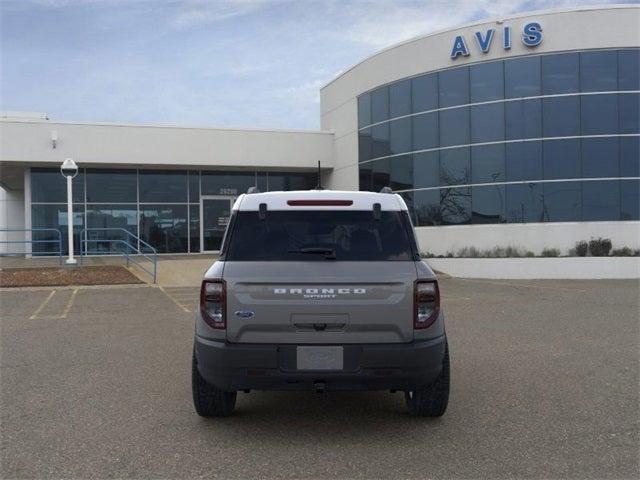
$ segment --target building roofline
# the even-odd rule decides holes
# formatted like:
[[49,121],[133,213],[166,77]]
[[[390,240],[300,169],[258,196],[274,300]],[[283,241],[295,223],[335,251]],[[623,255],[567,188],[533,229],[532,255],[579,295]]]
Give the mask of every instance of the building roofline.
[[340,79],[362,64],[383,53],[423,39],[445,33],[463,29],[485,24],[539,15],[547,15],[563,13],[568,13],[584,11],[624,9],[640,9],[640,4],[601,4],[573,7],[568,7],[521,12],[512,15],[501,17],[492,17],[452,27],[446,28],[432,32],[418,35],[381,49],[366,57],[342,72],[320,87],[320,92]]
[[219,131],[225,131],[230,132],[234,131],[241,132],[288,133],[314,134],[323,135],[335,135],[330,131],[294,129],[278,129],[256,128],[222,127],[195,126],[183,125],[159,124],[145,124],[101,122],[63,121],[29,118],[0,118],[0,124],[5,123],[33,123],[51,125],[93,126],[106,127],[145,128],[175,129],[192,130]]

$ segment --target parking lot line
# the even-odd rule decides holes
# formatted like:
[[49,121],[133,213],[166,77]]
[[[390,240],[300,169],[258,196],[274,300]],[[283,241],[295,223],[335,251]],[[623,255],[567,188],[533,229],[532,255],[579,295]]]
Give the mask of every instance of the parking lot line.
[[67,316],[70,310],[76,296],[78,292],[78,289],[74,289],[71,295],[63,312],[58,318],[64,319],[68,317]]
[[187,308],[179,302],[176,298],[166,291],[164,287],[160,286],[158,288],[176,305],[187,313],[191,313],[191,310]]
[[483,279],[457,278],[457,280],[468,282],[481,283],[498,285],[514,287],[520,287],[536,289],[542,289],[561,290],[579,292],[586,292],[586,290],[582,289],[552,286],[548,286],[534,285],[522,283],[514,283]]
[[40,305],[36,310],[29,318],[31,320],[36,319],[38,315],[43,309],[46,305],[49,302],[56,292],[56,290],[52,290],[50,293]]

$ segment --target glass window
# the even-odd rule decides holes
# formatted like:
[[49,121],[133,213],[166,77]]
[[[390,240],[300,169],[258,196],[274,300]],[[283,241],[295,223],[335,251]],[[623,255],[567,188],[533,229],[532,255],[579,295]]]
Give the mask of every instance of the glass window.
[[543,133],[544,137],[576,136],[580,135],[580,98],[577,96],[563,97],[547,98],[543,99]]
[[189,224],[190,246],[190,252],[193,253],[200,252],[200,230],[199,205],[195,205],[191,204],[193,205],[189,205]]
[[358,97],[358,124],[359,128],[366,126],[372,123],[371,120],[371,99],[370,94],[364,94]]
[[140,170],[139,173],[139,202],[188,202],[187,174],[183,171],[150,171]]
[[530,100],[514,101],[505,103],[505,118],[506,140],[533,138],[538,138],[542,137],[542,102],[539,98]]
[[373,191],[378,192],[384,187],[390,187],[390,159],[387,158],[371,162],[372,166],[373,187]]
[[471,143],[478,143],[504,140],[505,132],[504,105],[503,103],[478,105],[471,107]]
[[[33,232],[31,237],[34,242],[32,245],[32,254],[57,255],[60,247],[59,239],[61,239],[62,255],[68,255],[68,237],[67,230],[68,224],[67,205],[53,205],[37,204],[31,206],[31,218],[32,228],[37,228],[58,229],[60,232],[60,236],[55,232],[51,231],[37,232]],[[74,251],[78,256],[80,253],[80,233],[84,226],[84,205],[78,204],[73,204],[73,213]],[[9,251],[16,251],[17,244],[8,244]]]
[[472,187],[472,217],[471,222],[474,224],[488,224],[503,223],[505,220],[505,185],[493,185],[491,186]]
[[581,220],[581,182],[550,182],[543,184],[543,190],[544,194],[543,201],[544,221],[553,222],[568,222]]
[[541,57],[542,85],[542,91],[543,95],[557,94],[579,92],[579,57],[578,53],[566,53],[564,54],[545,55]]
[[269,191],[283,191],[306,190],[315,188],[317,184],[317,173],[285,173],[269,172],[268,177],[268,187]]
[[[221,172],[201,171],[201,187],[203,195],[238,195],[246,192],[248,188],[255,185],[256,181],[256,177],[255,172]],[[268,186],[272,189],[271,185]]]
[[469,147],[463,147],[461,148],[449,149],[440,151],[440,185],[453,185],[468,184],[470,179],[470,162]]
[[[413,249],[406,227],[409,220],[404,212],[390,211],[382,211],[379,221],[374,219],[371,211],[335,211],[304,210],[300,211],[267,211],[268,221],[260,221],[256,212],[244,211],[235,213],[235,222],[228,245],[227,260],[232,261],[316,261],[325,262],[329,254],[334,261],[413,261]],[[328,252],[309,252],[304,249],[327,248]]]
[[98,203],[118,203],[137,202],[137,172],[134,170],[109,170],[87,169],[86,174],[87,202]]
[[373,153],[373,148],[371,134],[371,128],[366,128],[358,132],[359,150],[359,158],[358,156],[360,162],[368,160],[373,158],[372,151]]
[[[31,201],[35,203],[67,203],[67,195],[66,178],[62,176],[59,169],[45,169],[31,168]],[[79,169],[78,174],[72,179],[72,188],[73,202],[84,203],[84,176],[83,169]]]
[[439,143],[438,140],[438,112],[433,112],[431,113],[423,114],[412,117],[413,139],[413,150],[420,150],[424,149],[437,148]]
[[200,198],[200,179],[198,171],[189,171],[188,175],[189,179],[189,202],[199,202]]
[[590,51],[590,52],[580,52],[580,67],[581,91],[585,92],[602,91],[616,91],[618,82],[618,60],[616,51]]
[[590,181],[582,182],[583,199],[583,221],[611,221],[620,219],[620,181]]
[[469,107],[440,111],[439,119],[440,147],[470,144],[469,125]]
[[640,137],[620,137],[620,175],[623,177],[640,177]]
[[585,138],[581,140],[582,154],[582,177],[619,177],[619,158],[618,137],[606,137],[604,138]]
[[389,91],[387,86],[376,89],[371,94],[371,123],[375,123],[389,119]]
[[390,118],[407,115],[411,113],[411,81],[407,79],[408,80],[399,81],[389,86],[390,106]]
[[506,186],[507,223],[535,223],[543,221],[542,194],[542,185],[537,183],[529,183],[525,184],[509,184]]
[[417,153],[413,155],[413,176],[414,188],[422,188],[439,186],[439,151],[433,151],[431,152]]
[[373,191],[372,162],[361,164],[359,166],[359,190],[364,191]]
[[87,236],[90,241],[88,245],[89,250],[99,254],[120,253],[125,246],[123,243],[100,241],[108,239],[115,240],[121,240],[127,243],[131,243],[131,237],[121,230],[123,229],[138,237],[138,213],[136,204],[130,205],[89,205],[87,208],[87,228],[110,229],[108,230],[88,230]]
[[143,205],[140,211],[140,238],[154,247],[160,253],[184,253],[188,252],[188,242],[189,230],[188,228],[187,205]]
[[451,225],[468,224],[471,220],[471,189],[468,187],[460,187],[456,188],[446,188],[440,189],[440,210],[443,225]]
[[540,82],[540,57],[534,56],[508,60],[505,63],[505,94],[506,98],[512,98],[532,96],[539,96],[541,91]]
[[640,90],[640,49],[634,49],[632,50],[622,50],[618,51],[619,64],[618,69],[618,90]]
[[640,181],[636,180],[620,180],[621,196],[621,207],[620,220],[640,220]]
[[408,190],[413,188],[413,159],[411,155],[404,155],[390,159],[390,187],[394,190]]
[[439,72],[439,108],[465,104],[469,103],[469,70],[467,66],[460,68],[456,68]]
[[639,120],[640,112],[640,95],[636,94],[619,94],[620,115],[620,126],[619,133],[624,134],[636,134],[640,133],[640,124]]
[[566,139],[564,140],[552,140],[543,142],[543,170],[545,179],[569,179],[581,177],[580,153],[580,139]]
[[497,61],[495,62],[482,63],[470,66],[470,99],[471,103],[495,100],[504,98],[504,79],[503,62]]
[[371,127],[372,143],[372,158],[382,157],[385,156],[390,155],[389,132],[389,123],[383,123],[385,124],[376,125]]
[[491,145],[471,147],[471,165],[472,179],[471,183],[490,183],[501,182],[505,180],[505,144]]
[[437,74],[433,74],[423,75],[412,79],[412,112],[414,113],[437,109],[438,107],[438,79]]
[[543,178],[542,161],[542,142],[537,141],[535,142],[526,142],[510,143],[505,145],[506,155],[505,167],[506,169],[506,181],[539,180]]
[[586,95],[581,97],[581,127],[583,135],[606,134],[614,134],[618,132],[618,99],[616,94],[609,95]]
[[412,143],[411,139],[412,133],[412,124],[410,116],[389,122],[390,140],[390,148],[391,154],[404,153],[412,150]]
[[413,208],[416,225],[421,226],[425,226],[442,225],[442,217],[440,205],[440,190],[435,189],[433,190],[421,190],[413,192]]

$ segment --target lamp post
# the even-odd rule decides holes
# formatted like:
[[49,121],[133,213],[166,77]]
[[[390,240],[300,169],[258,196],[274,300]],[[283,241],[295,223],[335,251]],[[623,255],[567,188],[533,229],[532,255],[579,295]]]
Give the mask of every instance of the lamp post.
[[60,169],[62,175],[66,178],[67,184],[67,202],[68,236],[68,242],[69,256],[65,263],[68,265],[74,265],[78,262],[74,257],[73,230],[73,206],[72,183],[72,179],[78,174],[78,167],[72,158],[66,158],[62,164]]

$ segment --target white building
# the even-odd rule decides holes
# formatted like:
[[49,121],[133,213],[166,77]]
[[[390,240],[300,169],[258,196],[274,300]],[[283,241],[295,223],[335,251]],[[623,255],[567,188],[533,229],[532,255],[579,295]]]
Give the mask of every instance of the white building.
[[[122,228],[140,237],[162,252],[196,252],[217,250],[233,198],[255,184],[262,190],[303,189],[315,187],[317,162],[321,161],[324,186],[336,189],[374,189],[388,186],[403,195],[411,210],[423,251],[441,255],[465,247],[518,246],[538,253],[546,246],[568,251],[578,241],[601,236],[611,238],[615,247],[640,248],[640,127],[640,7],[631,5],[522,14],[422,36],[385,49],[355,65],[321,89],[321,132],[246,130],[57,122],[35,113],[26,117],[6,116],[0,122],[0,183],[6,191],[0,210],[0,228],[66,228],[65,186],[57,169],[63,158],[73,157],[81,168],[74,194],[78,240],[82,229]],[[52,244],[34,244],[33,252],[47,251]],[[33,238],[48,238],[49,233],[33,232]],[[90,235],[116,235],[95,230]],[[95,241],[93,249],[108,248]]]

